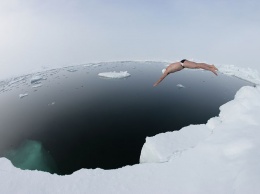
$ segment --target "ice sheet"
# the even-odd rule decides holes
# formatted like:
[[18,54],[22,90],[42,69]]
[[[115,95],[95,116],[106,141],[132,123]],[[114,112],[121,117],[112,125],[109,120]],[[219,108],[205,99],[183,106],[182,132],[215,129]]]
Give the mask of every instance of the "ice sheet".
[[190,148],[194,147],[202,140],[203,140],[211,134],[211,130],[204,125],[190,125],[190,126],[182,128],[180,131],[176,131],[158,134],[158,135],[151,137],[147,137],[144,146],[143,146],[140,158],[140,163],[155,162],[167,162],[173,156],[179,155],[184,151]]
[[111,72],[105,72],[97,74],[101,77],[110,78],[125,78],[130,76],[130,74],[126,71],[122,71],[118,72],[115,71]]

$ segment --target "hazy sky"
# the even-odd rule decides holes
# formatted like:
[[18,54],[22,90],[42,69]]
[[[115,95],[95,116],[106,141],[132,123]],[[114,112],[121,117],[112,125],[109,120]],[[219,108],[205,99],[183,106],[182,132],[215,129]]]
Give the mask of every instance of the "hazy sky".
[[260,49],[260,0],[220,0],[216,1],[200,0],[0,0],[0,79],[12,73],[21,73],[44,66],[59,66],[74,65],[91,62],[126,60],[160,60],[175,61],[183,58],[192,59],[218,64],[231,64],[242,66],[260,65],[260,59],[259,55]]

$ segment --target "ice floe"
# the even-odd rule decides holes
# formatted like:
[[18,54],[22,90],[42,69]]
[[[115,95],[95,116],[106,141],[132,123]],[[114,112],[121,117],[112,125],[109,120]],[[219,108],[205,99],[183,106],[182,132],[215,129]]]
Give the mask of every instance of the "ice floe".
[[43,79],[43,77],[38,75],[35,76],[34,75],[31,79],[31,82],[32,84],[36,82],[38,82]]
[[122,71],[118,72],[115,71],[111,72],[105,72],[97,74],[101,77],[110,78],[125,78],[130,76],[130,74],[126,71]]
[[19,94],[19,97],[20,99],[25,97],[29,95],[28,93],[23,93],[25,94]]
[[48,106],[54,106],[56,102],[51,102],[53,103],[49,103]]
[[42,87],[42,84],[38,83],[39,84],[35,84],[31,87],[33,88],[37,88]]
[[84,64],[83,67],[97,67],[101,66],[101,63],[92,63],[88,64]]
[[185,86],[181,84],[180,84],[175,85],[179,88],[185,88]]
[[69,69],[66,71],[71,72],[76,72],[78,70],[76,69]]

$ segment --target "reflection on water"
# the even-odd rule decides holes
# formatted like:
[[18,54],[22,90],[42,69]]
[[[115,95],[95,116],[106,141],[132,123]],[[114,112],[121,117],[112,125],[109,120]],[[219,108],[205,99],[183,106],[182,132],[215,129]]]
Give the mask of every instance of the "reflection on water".
[[[37,169],[62,174],[69,174],[82,168],[96,168],[111,169],[138,163],[142,146],[145,141],[145,137],[168,131],[178,130],[183,127],[192,124],[206,123],[208,119],[219,114],[219,106],[233,99],[237,90],[243,86],[253,84],[238,79],[222,75],[216,76],[210,72],[186,69],[169,76],[156,88],[152,87],[153,83],[161,76],[161,70],[165,67],[165,63],[153,62],[115,62],[111,63],[90,64],[48,71],[33,75],[29,75],[0,83],[0,105],[1,109],[0,126],[0,157],[6,156],[17,166],[23,169]],[[127,71],[132,75],[124,79],[107,79],[98,77],[98,73],[110,71]],[[40,165],[36,167],[29,167],[35,163],[30,161],[35,161]],[[21,160],[33,156],[34,160]],[[20,99],[20,94],[29,94]],[[31,82],[36,77],[41,79]]]

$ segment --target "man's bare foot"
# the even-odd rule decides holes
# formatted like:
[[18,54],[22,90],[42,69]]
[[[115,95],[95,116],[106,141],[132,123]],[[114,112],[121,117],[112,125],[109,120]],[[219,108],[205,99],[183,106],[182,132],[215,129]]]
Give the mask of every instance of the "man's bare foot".
[[213,65],[210,66],[216,71],[218,71],[218,69]]
[[217,73],[218,69],[213,65],[210,65],[211,69],[210,71],[213,72],[217,77],[218,74]]
[[217,72],[218,71],[212,68],[210,71],[216,75],[217,76],[218,76]]

